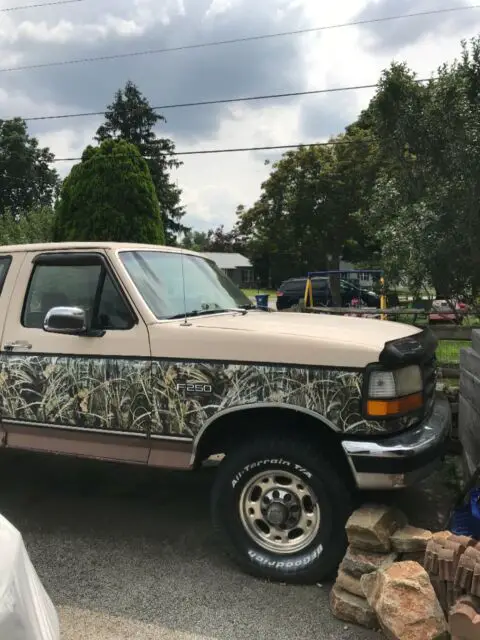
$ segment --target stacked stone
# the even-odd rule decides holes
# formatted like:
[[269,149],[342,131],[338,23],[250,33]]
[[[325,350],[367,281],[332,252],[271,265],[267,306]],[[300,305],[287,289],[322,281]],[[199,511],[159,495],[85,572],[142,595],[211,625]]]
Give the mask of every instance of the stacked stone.
[[425,555],[424,564],[441,605],[445,613],[449,618],[450,629],[453,637],[463,640],[480,639],[480,543],[468,536],[457,536],[448,531],[443,531],[433,535],[432,540],[428,543]]
[[464,595],[459,597],[456,603],[452,608],[449,615],[449,627],[452,635],[450,640],[477,640],[480,636],[480,599],[469,595]]
[[423,560],[426,546],[432,536],[431,532],[408,526],[406,516],[399,510],[391,507],[374,505],[366,505],[353,513],[347,523],[346,528],[349,546],[339,569],[336,581],[330,596],[330,603],[333,614],[340,619],[374,629],[382,626],[374,607],[366,598],[364,587],[368,582],[364,577],[378,572],[385,573],[396,561],[409,560]]
[[365,575],[361,579],[361,585],[369,604],[375,612],[379,620],[380,626],[386,637],[392,640],[446,640],[450,638],[447,622],[428,575],[424,568],[416,561],[400,561],[392,564],[388,569]]

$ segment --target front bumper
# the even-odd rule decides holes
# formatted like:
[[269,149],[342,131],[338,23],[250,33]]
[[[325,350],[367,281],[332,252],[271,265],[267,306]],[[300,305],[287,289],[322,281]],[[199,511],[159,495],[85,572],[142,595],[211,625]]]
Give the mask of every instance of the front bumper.
[[406,487],[429,475],[436,467],[445,451],[445,445],[451,429],[451,412],[448,399],[438,394],[431,415],[419,425],[407,431],[375,441],[345,440],[341,442],[350,464],[358,488],[363,490],[380,489],[394,489]]

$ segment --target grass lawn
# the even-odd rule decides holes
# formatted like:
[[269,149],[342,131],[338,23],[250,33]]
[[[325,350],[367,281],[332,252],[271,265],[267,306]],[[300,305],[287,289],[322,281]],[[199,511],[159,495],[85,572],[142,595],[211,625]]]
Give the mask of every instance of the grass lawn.
[[460,356],[460,349],[470,346],[471,341],[459,340],[443,340],[439,342],[436,354],[439,363],[444,364],[459,364]]

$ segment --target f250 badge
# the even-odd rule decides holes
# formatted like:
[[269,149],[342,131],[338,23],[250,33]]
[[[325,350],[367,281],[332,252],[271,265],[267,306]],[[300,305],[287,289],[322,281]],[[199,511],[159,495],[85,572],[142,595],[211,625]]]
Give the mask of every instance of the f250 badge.
[[207,395],[213,393],[213,388],[211,384],[197,383],[193,383],[187,382],[185,383],[177,383],[176,386],[177,391],[187,393],[185,394],[200,395]]

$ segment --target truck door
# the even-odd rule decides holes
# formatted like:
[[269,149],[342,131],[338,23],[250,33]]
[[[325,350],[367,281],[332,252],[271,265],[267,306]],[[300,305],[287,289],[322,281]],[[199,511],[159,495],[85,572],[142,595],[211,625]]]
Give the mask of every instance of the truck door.
[[[102,250],[58,252],[29,252],[20,270],[5,322],[1,348],[4,379],[1,386],[4,425],[7,432],[7,446],[146,463],[149,451],[149,421],[148,382],[150,375],[150,352],[147,328],[123,289]],[[97,335],[83,336],[44,331],[45,316],[52,307],[79,307],[85,311],[90,325],[97,330]]]

